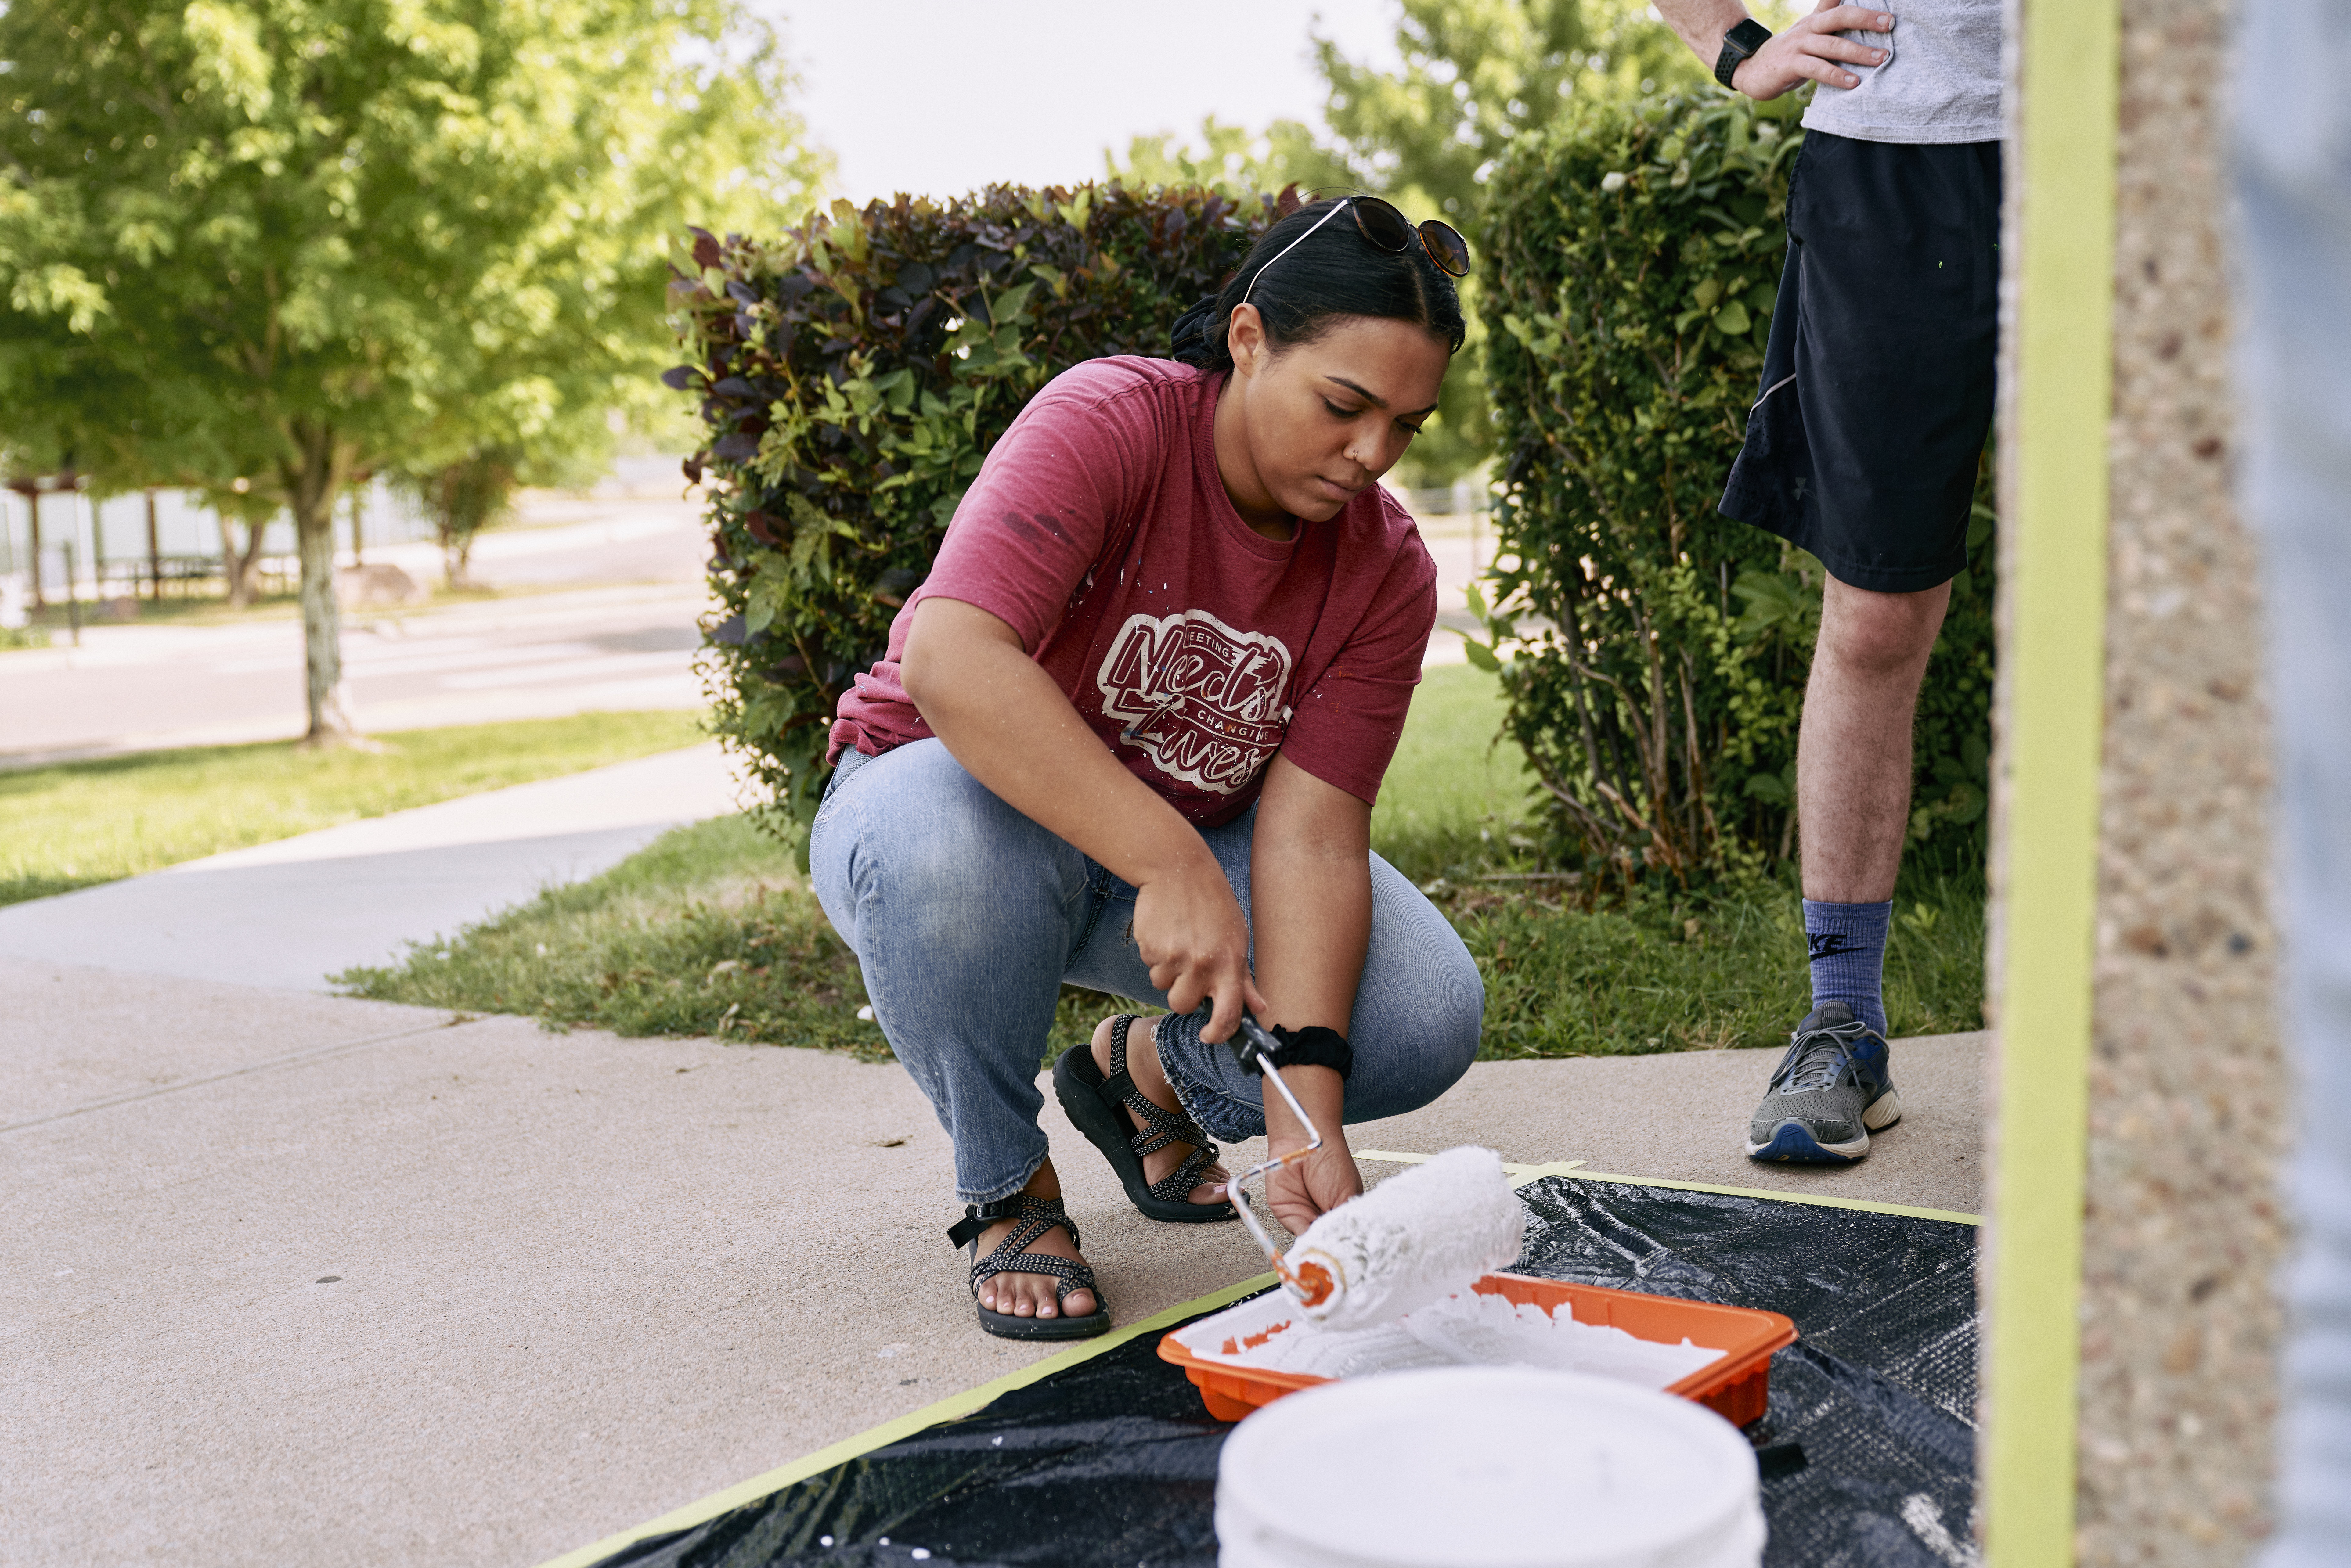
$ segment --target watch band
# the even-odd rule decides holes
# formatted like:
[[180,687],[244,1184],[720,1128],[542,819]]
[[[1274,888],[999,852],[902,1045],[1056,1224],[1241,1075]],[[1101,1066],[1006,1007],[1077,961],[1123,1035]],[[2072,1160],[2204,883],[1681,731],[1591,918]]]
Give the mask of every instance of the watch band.
[[1774,35],[1753,18],[1747,18],[1730,28],[1725,36],[1713,74],[1719,83],[1728,89],[1732,86],[1732,78],[1740,63],[1751,57]]

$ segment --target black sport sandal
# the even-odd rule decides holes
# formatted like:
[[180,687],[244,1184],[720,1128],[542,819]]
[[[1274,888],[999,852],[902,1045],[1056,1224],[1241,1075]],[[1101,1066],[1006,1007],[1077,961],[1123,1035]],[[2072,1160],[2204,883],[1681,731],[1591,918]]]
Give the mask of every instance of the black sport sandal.
[[[1068,1231],[1073,1249],[1082,1248],[1076,1225],[1067,1218],[1062,1200],[1016,1194],[986,1205],[967,1207],[966,1218],[948,1229],[949,1239],[958,1248],[969,1247],[973,1258],[969,1281],[980,1326],[994,1336],[1019,1339],[1054,1340],[1094,1337],[1112,1327],[1111,1313],[1092,1267],[1081,1261],[1023,1250],[1057,1225]],[[1073,1291],[1085,1289],[1096,1295],[1097,1310],[1085,1317],[1027,1317],[996,1312],[977,1303],[979,1286],[998,1273],[1040,1274],[1057,1278],[1056,1308]],[[1019,1221],[984,1260],[977,1252],[978,1238],[987,1228],[1008,1218]]]
[[[1188,1195],[1207,1179],[1203,1174],[1216,1163],[1218,1150],[1207,1133],[1187,1116],[1164,1110],[1143,1094],[1127,1069],[1127,1037],[1138,1015],[1120,1015],[1113,1020],[1111,1070],[1106,1077],[1093,1059],[1090,1043],[1078,1045],[1057,1061],[1053,1074],[1057,1098],[1074,1126],[1108,1159],[1131,1200],[1145,1218],[1174,1223],[1202,1223],[1238,1218],[1229,1201],[1207,1204],[1192,1202]],[[1143,1157],[1179,1142],[1194,1147],[1176,1170],[1155,1183],[1146,1181]]]

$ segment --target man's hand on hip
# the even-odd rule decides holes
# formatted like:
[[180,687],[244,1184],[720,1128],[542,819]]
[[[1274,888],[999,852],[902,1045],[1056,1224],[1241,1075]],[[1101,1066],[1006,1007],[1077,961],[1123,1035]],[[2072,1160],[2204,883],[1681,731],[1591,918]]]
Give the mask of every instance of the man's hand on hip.
[[1837,62],[1876,67],[1886,58],[1886,50],[1837,36],[1851,30],[1890,32],[1896,22],[1889,13],[1823,0],[1815,11],[1771,37],[1735,69],[1731,80],[1735,89],[1757,100],[1773,99],[1809,79],[1842,89],[1856,87],[1861,78]]

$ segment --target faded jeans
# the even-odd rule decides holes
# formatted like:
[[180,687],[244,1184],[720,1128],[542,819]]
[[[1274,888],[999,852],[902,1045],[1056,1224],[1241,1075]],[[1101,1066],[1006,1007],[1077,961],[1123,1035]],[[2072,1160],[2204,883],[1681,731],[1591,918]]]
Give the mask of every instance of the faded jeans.
[[[953,1138],[959,1199],[979,1204],[1019,1192],[1047,1156],[1037,1076],[1062,983],[1165,1006],[1130,934],[1135,890],[977,783],[935,737],[902,746],[875,758],[845,752],[816,819],[810,843],[812,883],[828,917],[858,956],[877,1023]],[[1373,926],[1349,1034],[1354,1059],[1344,1098],[1348,1122],[1395,1116],[1429,1103],[1460,1079],[1477,1052],[1485,997],[1475,964],[1448,922],[1398,871],[1372,857]],[[1203,1042],[1204,1014],[1164,1019],[1156,1034],[1162,1066],[1184,1107],[1213,1137],[1232,1142],[1264,1132],[1260,1085],[1225,1045]],[[1203,834],[1248,915],[1254,810]]]

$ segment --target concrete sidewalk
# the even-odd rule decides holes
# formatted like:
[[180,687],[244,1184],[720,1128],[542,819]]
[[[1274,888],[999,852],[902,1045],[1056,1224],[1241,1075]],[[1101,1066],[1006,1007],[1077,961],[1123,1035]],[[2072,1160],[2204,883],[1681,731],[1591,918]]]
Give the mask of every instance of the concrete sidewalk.
[[[1051,1353],[980,1334],[945,1226],[956,1217],[947,1140],[901,1070],[808,1051],[541,1032],[526,1021],[0,958],[0,1451],[9,1454],[0,1561],[131,1563],[538,1563]],[[1425,1154],[1475,1139],[1522,1162],[1586,1159],[1593,1168],[1972,1210],[1978,1206],[1980,1036],[1900,1044],[1908,1118],[1862,1167],[1829,1174],[1749,1166],[1732,1146],[1774,1058],[1763,1051],[1481,1065],[1437,1107],[1353,1130],[1355,1147]],[[1261,1270],[1238,1226],[1161,1227],[1135,1216],[1103,1164],[1061,1119],[1048,1094],[1047,1128],[1117,1319],[1129,1322]]]
[[742,793],[716,742],[381,816],[183,863],[145,875],[0,909],[0,956],[255,986],[324,989],[328,976],[355,965],[395,962],[409,942],[448,934],[555,884],[591,876],[635,852],[668,828],[734,811]]

